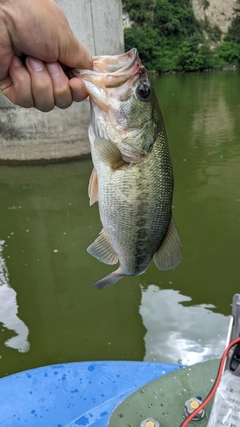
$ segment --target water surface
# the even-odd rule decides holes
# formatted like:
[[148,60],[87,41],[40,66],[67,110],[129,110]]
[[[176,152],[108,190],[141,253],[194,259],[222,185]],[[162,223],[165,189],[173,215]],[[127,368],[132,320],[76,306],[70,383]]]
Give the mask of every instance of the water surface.
[[89,207],[87,188],[92,167],[90,159],[77,162],[37,166],[0,166],[0,376],[43,365],[74,361],[114,359],[193,363],[220,356],[224,346],[233,294],[239,292],[240,190],[240,167],[239,72],[214,72],[189,74],[167,75],[153,79],[164,117],[175,174],[174,215],[183,244],[183,261],[175,270],[160,273],[153,263],[144,275],[125,279],[102,292],[92,287],[95,281],[114,269],[97,261],[86,252],[86,248],[97,236],[101,228],[97,206]]

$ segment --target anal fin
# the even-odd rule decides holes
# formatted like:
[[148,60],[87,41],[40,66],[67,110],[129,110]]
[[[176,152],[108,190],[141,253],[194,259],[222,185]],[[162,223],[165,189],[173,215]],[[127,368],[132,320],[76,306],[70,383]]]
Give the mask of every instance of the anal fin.
[[105,229],[102,229],[97,239],[87,248],[87,252],[96,258],[103,263],[112,265],[117,263],[118,261],[118,257],[114,251],[113,250],[104,230]]
[[176,267],[180,262],[182,258],[182,247],[179,235],[176,226],[174,222],[173,217],[171,217],[169,227],[164,239],[159,248],[154,255],[153,260],[158,269],[165,270],[172,269]]

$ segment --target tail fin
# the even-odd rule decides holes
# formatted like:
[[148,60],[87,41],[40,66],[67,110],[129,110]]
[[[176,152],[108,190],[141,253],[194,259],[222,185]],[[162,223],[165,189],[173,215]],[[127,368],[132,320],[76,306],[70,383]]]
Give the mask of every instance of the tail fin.
[[125,275],[121,273],[121,269],[119,267],[117,270],[113,272],[99,280],[94,284],[95,287],[99,289],[104,289],[114,284],[124,276]]

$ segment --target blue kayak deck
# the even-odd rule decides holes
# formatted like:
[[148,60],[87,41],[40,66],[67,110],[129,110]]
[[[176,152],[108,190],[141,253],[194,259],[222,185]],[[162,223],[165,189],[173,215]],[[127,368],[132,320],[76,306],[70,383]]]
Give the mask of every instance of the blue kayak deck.
[[165,364],[150,362],[132,362],[105,361],[101,362],[79,362],[43,367],[26,371],[0,379],[0,427],[72,427],[81,426],[106,427],[112,412],[125,398],[144,385],[158,378],[182,367],[181,365]]

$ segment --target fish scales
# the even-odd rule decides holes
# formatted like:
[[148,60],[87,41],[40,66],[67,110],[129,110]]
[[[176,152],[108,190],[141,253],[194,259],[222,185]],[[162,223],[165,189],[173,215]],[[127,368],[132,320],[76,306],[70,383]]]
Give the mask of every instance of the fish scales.
[[88,249],[89,253],[101,261],[110,264],[120,263],[117,270],[96,282],[95,286],[101,289],[116,283],[122,276],[143,274],[153,259],[157,267],[164,270],[175,267],[181,261],[181,242],[172,217],[173,173],[164,124],[158,102],[146,70],[142,65],[136,50],[136,48],[125,54],[113,56],[105,56],[93,58],[94,70],[82,70],[75,73],[82,79],[89,94],[91,106],[91,123],[89,129],[89,136],[94,167],[89,186],[90,205],[98,201],[100,217],[103,227],[99,236]]
[[[172,191],[171,166],[167,155],[164,159],[159,154],[159,142],[157,142],[153,150],[146,159],[141,162],[120,168],[116,171],[109,171],[110,175],[108,180],[103,178],[107,175],[105,170],[99,171],[99,210],[102,223],[114,251],[118,254],[122,267],[126,274],[134,275],[146,269],[165,235],[168,228],[171,215],[171,195]],[[159,169],[164,167],[168,173],[169,177],[159,176]],[[154,163],[149,167],[150,162]]]

